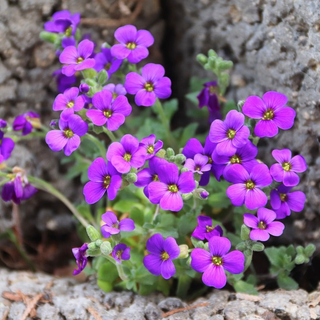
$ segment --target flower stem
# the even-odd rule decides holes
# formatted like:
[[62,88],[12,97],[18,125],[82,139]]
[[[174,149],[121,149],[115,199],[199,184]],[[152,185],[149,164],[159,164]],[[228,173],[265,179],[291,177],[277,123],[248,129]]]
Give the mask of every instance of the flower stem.
[[117,270],[120,278],[121,278],[122,281],[124,281],[128,280],[128,277],[125,275],[122,265],[118,263],[116,263]]
[[117,139],[113,133],[105,127],[103,127],[104,134],[105,133],[106,133],[112,142],[116,142],[117,140]]
[[33,177],[28,175],[28,179],[31,184],[38,189],[42,190],[51,194],[57,198],[67,206],[68,208],[74,215],[82,225],[86,228],[89,224],[86,219],[84,219],[72,203],[61,193],[51,185],[48,183],[38,178]]
[[106,150],[104,144],[98,139],[92,135],[88,133],[86,133],[85,138],[86,138],[94,143],[98,148],[100,153],[101,153],[102,157],[105,157],[106,153]]
[[159,213],[160,208],[159,203],[156,207],[156,208],[153,218],[152,222],[154,222]]

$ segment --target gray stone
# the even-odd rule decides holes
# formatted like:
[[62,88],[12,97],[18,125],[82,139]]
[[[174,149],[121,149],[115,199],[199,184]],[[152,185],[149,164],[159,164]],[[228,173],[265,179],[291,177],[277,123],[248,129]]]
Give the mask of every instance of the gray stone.
[[256,306],[253,302],[249,301],[244,301],[234,300],[236,301],[232,301],[227,304],[224,310],[224,315],[226,320],[241,319],[247,319],[248,316],[255,313],[256,311]]
[[162,313],[161,311],[154,303],[150,302],[150,304],[149,302],[145,308],[145,316],[147,320],[156,320],[160,318]]
[[159,303],[158,306],[161,309],[165,312],[170,311],[174,309],[182,308],[186,306],[186,304],[181,301],[181,300],[177,298],[173,298],[169,297],[171,298],[167,298]]

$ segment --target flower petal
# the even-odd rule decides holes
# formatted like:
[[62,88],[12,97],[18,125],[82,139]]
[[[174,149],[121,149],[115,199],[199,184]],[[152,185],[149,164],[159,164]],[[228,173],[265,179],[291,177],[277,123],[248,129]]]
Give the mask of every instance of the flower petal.
[[93,106],[100,110],[102,110],[109,109],[111,105],[112,99],[112,94],[110,91],[106,90],[102,90],[102,91],[95,93],[92,98],[92,102]]
[[285,107],[278,110],[274,113],[274,118],[273,120],[274,122],[280,129],[285,130],[292,128],[296,114],[296,113],[293,109],[289,107]]
[[149,52],[147,48],[143,46],[138,45],[135,49],[131,50],[127,58],[129,62],[134,64],[139,62],[144,59],[149,55]]
[[273,221],[275,222],[272,222],[267,226],[266,231],[270,234],[274,236],[280,236],[283,232],[284,228],[284,224],[278,221]]
[[231,243],[229,239],[224,237],[215,236],[209,239],[209,249],[212,256],[215,256],[222,257],[229,251],[231,247]]
[[106,125],[108,130],[110,131],[114,131],[118,130],[121,125],[125,122],[125,116],[122,114],[118,113],[114,113],[108,120],[107,118],[107,123]]
[[155,255],[159,255],[159,258],[164,249],[164,240],[162,235],[160,234],[155,234],[152,236],[147,240],[146,247],[149,252]]
[[300,180],[299,176],[294,172],[290,171],[284,171],[283,174],[283,184],[286,186],[292,187],[298,185]]
[[193,177],[193,173],[191,172],[182,172],[177,183],[178,187],[180,193],[189,193],[193,191],[196,187],[196,185]]
[[259,208],[257,212],[258,219],[261,221],[265,222],[266,225],[269,225],[272,221],[276,219],[276,215],[274,211],[266,208]]
[[191,253],[191,266],[195,271],[200,272],[204,272],[208,267],[208,266],[212,264],[211,258],[212,258],[211,254],[207,251],[203,249],[199,248],[195,248],[197,249],[193,249]]
[[245,198],[245,203],[246,207],[250,210],[254,210],[260,207],[266,206],[268,199],[266,195],[262,190],[258,188],[253,188],[255,189],[249,190],[247,192]]
[[[161,209],[165,210],[169,210],[177,212],[181,210],[183,206],[183,201],[181,196],[179,192],[175,193],[173,193],[169,191],[167,191],[161,199],[160,201],[160,205]],[[150,188],[149,190],[149,195],[150,193]]]
[[159,64],[149,63],[142,68],[141,73],[146,82],[150,81],[150,82],[154,83],[164,77],[165,71],[162,65]]
[[135,229],[135,225],[133,220],[128,218],[126,219],[124,219],[120,221],[119,226],[120,231],[133,231]]
[[85,200],[88,204],[92,204],[97,202],[102,198],[106,191],[101,182],[94,182],[90,181],[85,184],[83,191],[84,197],[85,195]]
[[273,137],[277,135],[278,133],[278,128],[274,121],[272,120],[260,120],[256,125],[254,130],[254,134],[259,137]]
[[[135,42],[137,37],[137,30],[135,26],[131,25],[127,25],[120,27],[115,31],[114,35],[115,39],[119,41],[121,43],[127,44],[129,42]],[[112,52],[111,50],[111,53],[113,56]]]
[[281,164],[284,162],[291,162],[291,158],[292,154],[291,155],[291,150],[287,149],[277,150],[279,149],[275,149],[272,151],[272,155],[275,159],[277,161]]
[[287,101],[287,97],[284,94],[273,91],[268,91],[270,92],[266,92],[263,96],[263,100],[267,107],[268,108],[275,110],[282,107],[286,105]]
[[135,102],[137,105],[138,106],[144,106],[148,107],[153,105],[154,104],[156,100],[156,96],[154,91],[149,92],[144,89],[138,91],[135,97]]
[[256,228],[259,222],[259,221],[255,215],[247,213],[246,213],[242,216],[244,217],[243,221],[244,219],[244,224],[249,227],[252,228]]
[[230,167],[230,168],[225,174],[224,178],[229,182],[234,183],[246,183],[244,182],[250,179],[250,177],[248,173],[245,169],[244,167],[239,164],[235,164]]
[[292,158],[290,162],[292,166],[291,170],[297,172],[303,172],[307,169],[307,165],[305,159],[301,155],[297,155]]
[[49,147],[52,151],[59,151],[63,149],[67,143],[68,142],[68,138],[65,137],[62,131],[58,130],[52,130],[47,133],[45,140]]
[[146,256],[145,256],[143,260],[143,263],[147,270],[152,274],[156,276],[159,276],[161,273],[161,266],[163,262],[160,258],[160,256],[156,256],[151,254]]
[[83,59],[87,59],[92,53],[94,48],[94,43],[92,41],[86,39],[82,41],[81,41],[78,46],[78,50],[79,56],[83,58]]
[[78,53],[75,47],[73,46],[67,46],[60,55],[59,58],[60,63],[65,64],[76,64],[77,59],[78,57]]
[[306,197],[304,193],[300,191],[295,191],[287,195],[287,203],[291,210],[297,212],[299,212],[303,210]]
[[216,266],[212,264],[206,269],[206,270],[203,274],[202,279],[205,285],[213,287],[219,289],[223,288],[226,284],[227,278],[225,274],[224,268],[221,266]]
[[279,209],[281,205],[281,201],[280,196],[277,190],[272,190],[270,194],[270,202],[272,209]]
[[241,206],[244,204],[247,190],[243,184],[235,184],[228,187],[227,192],[226,190],[227,195],[231,201],[232,204],[236,206]]
[[100,126],[104,125],[107,121],[108,120],[104,114],[99,110],[93,109],[89,109],[86,113],[86,115],[95,125]]
[[168,279],[172,277],[175,273],[176,272],[175,267],[173,263],[173,262],[169,259],[165,261],[164,260],[161,266],[161,274],[164,279]]
[[202,154],[204,151],[202,146],[200,142],[195,138],[190,138],[192,139],[188,140],[185,146],[182,151],[182,155],[183,153],[186,157],[187,158],[192,158],[192,160],[197,153]]
[[146,30],[138,30],[136,34],[136,43],[139,45],[147,47],[152,46],[154,42],[154,38],[150,32]]
[[256,241],[267,241],[270,237],[269,233],[265,230],[259,229],[254,229],[256,230],[251,230],[250,235],[250,239]]
[[243,126],[245,118],[243,114],[235,110],[230,110],[232,111],[229,111],[224,122],[225,126],[228,129],[226,130],[232,129],[236,131],[238,131]]
[[284,170],[281,165],[277,163],[278,164],[273,164],[270,168],[270,172],[272,176],[273,179],[278,182],[282,182],[283,180],[284,174]]
[[122,182],[122,180],[121,176],[117,175],[113,175],[111,178],[111,180],[108,190],[107,188],[107,192],[109,200],[114,200],[117,194],[117,192],[121,186]]
[[124,96],[118,96],[114,101],[112,104],[112,109],[114,112],[123,114],[124,116],[128,116],[130,115],[132,111],[132,107],[131,106],[128,102],[128,99]]
[[227,139],[227,129],[223,121],[217,119],[213,121],[210,127],[209,135],[210,141],[214,143],[218,143]]
[[227,271],[233,274],[238,274],[242,272],[243,272],[244,269],[245,257],[243,253],[237,250],[236,250],[224,255],[223,260],[223,268]]
[[80,137],[77,135],[72,136],[74,137],[69,138],[64,148],[64,152],[66,156],[70,156],[77,148],[78,150],[79,144],[80,146],[81,141]]
[[170,97],[172,93],[171,86],[171,81],[168,77],[164,77],[158,81],[155,85],[154,90],[155,95],[160,99],[166,99]]
[[159,204],[160,201],[164,195],[168,190],[168,188],[166,184],[161,182],[155,181],[153,182],[151,182],[148,186],[149,199],[151,203],[155,204]]
[[166,251],[171,259],[175,259],[179,256],[180,252],[180,249],[176,241],[173,237],[169,237],[165,239],[164,244],[164,251]]
[[255,119],[260,119],[262,118],[264,113],[267,109],[266,105],[265,104],[261,98],[257,96],[249,96],[246,100],[242,108],[243,113],[248,117]]
[[112,56],[120,60],[122,60],[128,57],[131,52],[132,51],[125,46],[126,45],[120,44],[116,44],[111,47],[111,52]]

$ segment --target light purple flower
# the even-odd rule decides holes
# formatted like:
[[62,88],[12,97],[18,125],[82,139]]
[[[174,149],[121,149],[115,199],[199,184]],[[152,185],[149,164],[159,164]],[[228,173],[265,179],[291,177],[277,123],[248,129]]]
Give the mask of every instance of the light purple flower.
[[3,128],[5,128],[7,126],[7,122],[5,120],[1,119],[0,120],[0,129]]
[[211,218],[206,216],[201,215],[197,217],[198,224],[191,236],[198,239],[202,240],[207,239],[208,241],[211,237],[216,236],[223,236],[223,232],[222,228],[218,225],[214,227],[213,227]]
[[276,214],[274,211],[264,208],[259,208],[257,212],[257,217],[253,215],[248,213],[244,214],[244,224],[250,228],[253,228],[250,232],[250,236],[251,240],[258,241],[266,241],[270,238],[270,234],[274,236],[280,236],[283,232],[284,228],[284,224],[278,221],[274,221],[276,218]]
[[22,130],[22,134],[23,136],[27,135],[31,133],[33,128],[38,128],[38,130],[41,126],[40,118],[39,114],[38,114],[34,112],[27,112],[26,114],[20,115],[15,118],[12,126],[14,131],[18,131]]
[[4,132],[0,130],[0,153],[3,157],[3,160],[7,160],[10,156],[12,151],[13,151],[15,145],[14,141],[10,138],[5,138],[4,136]]
[[214,236],[209,239],[209,252],[204,249],[197,248],[192,251],[191,256],[191,266],[195,271],[203,273],[202,280],[205,285],[219,289],[223,288],[226,284],[227,280],[225,270],[233,274],[238,274],[243,272],[245,259],[244,254],[237,250],[232,251],[228,253],[231,247],[231,243],[228,238],[222,237]]
[[295,191],[290,193],[291,187],[287,187],[282,184],[275,189],[270,192],[270,201],[272,209],[276,212],[277,219],[282,219],[290,215],[291,211],[299,212],[303,210],[306,197],[304,193],[300,191]]
[[86,134],[88,130],[88,124],[82,120],[80,116],[76,115],[71,115],[68,119],[68,121],[59,120],[59,126],[60,130],[53,130],[48,132],[45,139],[49,147],[53,151],[59,151],[63,149],[66,156],[70,156],[72,152],[74,152],[79,146],[81,141],[80,137]]
[[152,274],[157,276],[162,275],[163,279],[168,279],[172,277],[176,272],[175,267],[172,261],[178,257],[180,253],[180,249],[175,239],[171,237],[169,237],[164,240],[161,234],[155,234],[147,240],[146,248],[151,253],[143,258],[143,263],[147,270]]
[[119,222],[116,215],[111,211],[108,211],[101,216],[101,217],[105,224],[101,226],[101,232],[104,238],[107,238],[111,235],[119,234],[120,232],[127,231],[132,231],[135,229],[135,225],[133,220],[131,219],[123,219]]
[[150,63],[144,66],[141,71],[141,77],[138,73],[132,72],[128,73],[125,80],[125,88],[129,94],[135,94],[135,103],[139,106],[144,106],[148,107],[154,105],[156,98],[165,99],[171,96],[171,81],[168,77],[164,77],[165,71],[162,65]]
[[119,96],[123,95],[123,96],[127,94],[127,92],[122,84],[118,84],[116,85],[112,83],[110,83],[103,87],[104,90],[107,90],[111,92],[112,94],[113,100]]
[[236,206],[241,206],[244,204],[249,210],[253,210],[266,205],[268,199],[266,195],[260,188],[268,186],[272,183],[272,178],[269,172],[268,167],[264,164],[258,164],[254,166],[254,167],[249,174],[244,167],[238,164],[234,164],[225,174],[225,179],[230,182],[235,184],[228,187],[227,191],[227,195],[230,199],[232,204]]
[[129,260],[130,258],[130,247],[126,247],[128,246],[122,243],[120,243],[114,247],[112,253],[113,258],[119,263],[121,264],[122,260]]
[[277,164],[273,164],[270,169],[270,172],[274,180],[278,182],[283,182],[284,185],[289,187],[296,186],[299,182],[299,177],[296,173],[304,172],[308,168],[305,159],[300,155],[292,157],[291,151],[288,149],[276,150],[271,151],[273,156],[278,162]]
[[286,130],[290,129],[293,125],[296,113],[293,109],[289,107],[285,107],[287,101],[287,97],[283,94],[273,91],[269,91],[264,94],[262,99],[257,96],[249,96],[246,100],[242,108],[243,113],[247,116],[254,119],[260,119],[256,125],[254,130],[254,134],[259,137],[272,137],[278,134],[278,127],[281,129]]
[[68,89],[62,94],[59,94],[54,101],[53,106],[53,110],[55,111],[59,111],[63,110],[60,116],[63,121],[68,121],[68,118],[72,115],[73,115],[75,111],[79,111],[84,108],[85,100],[83,95],[79,96],[79,89],[75,87]]
[[93,204],[100,200],[107,191],[108,200],[114,200],[120,187],[122,182],[121,175],[113,166],[109,161],[107,165],[105,160],[101,156],[92,162],[88,169],[88,178],[92,181],[87,182],[84,187],[83,192],[85,199],[88,204]]
[[86,116],[90,118],[93,123],[98,126],[106,125],[107,129],[111,131],[116,131],[125,121],[125,117],[130,115],[132,108],[125,96],[118,96],[112,103],[112,93],[106,90],[103,90],[93,95],[92,101],[93,105],[96,109],[93,108],[87,111]]
[[196,154],[194,157],[194,159],[186,159],[184,166],[186,168],[190,170],[191,172],[196,173],[202,175],[202,174],[211,170],[211,165],[212,164],[208,163],[209,158],[207,156],[200,154]]
[[78,71],[92,68],[95,64],[95,60],[92,58],[90,58],[94,48],[94,43],[88,40],[84,40],[79,43],[78,48],[74,46],[69,46],[64,49],[59,58],[59,59],[62,64],[65,64],[62,69],[62,73],[66,75],[66,76],[70,76],[74,75]]
[[76,31],[77,25],[79,24],[80,20],[80,14],[76,13],[72,15],[69,10],[65,10],[54,13],[52,17],[53,21],[49,21],[44,24],[44,29],[49,32],[56,33],[65,33],[67,36],[74,35]]
[[151,135],[142,139],[140,143],[140,146],[144,147],[146,150],[146,160],[153,158],[162,147],[163,146],[163,142],[160,140],[159,140],[156,142],[155,143],[156,137],[154,134],[151,134]]
[[248,142],[248,138],[250,134],[250,130],[244,124],[245,118],[243,114],[234,110],[230,110],[227,115],[225,121],[217,120],[213,121],[210,128],[209,137],[212,142],[217,144],[215,151],[220,155],[232,156],[236,152],[237,148],[241,148]]
[[75,84],[77,80],[75,76],[74,75],[70,76],[67,76],[63,74],[61,69],[54,71],[52,75],[55,76],[56,76],[56,80],[57,86],[59,92],[62,93],[67,89],[71,88],[73,84]]
[[107,71],[109,77],[118,70],[123,60],[117,59],[112,56],[111,51],[109,48],[102,48],[100,53],[96,54],[94,58],[95,60],[95,64],[94,69],[98,72],[99,72],[103,69]]
[[0,165],[4,160],[4,159],[3,155],[0,154]]
[[118,172],[123,173],[127,173],[130,171],[131,167],[135,168],[139,168],[143,166],[145,162],[146,155],[146,151],[144,147],[139,146],[139,140],[130,134],[125,134],[119,142],[114,142],[109,146],[106,157],[108,161],[112,161],[111,162]]
[[127,58],[130,63],[137,63],[144,59],[148,56],[149,52],[147,48],[151,46],[154,42],[154,39],[150,32],[146,30],[137,30],[135,26],[131,25],[127,25],[117,29],[114,35],[119,44],[112,46],[111,51],[111,55],[116,58],[122,60]]
[[73,273],[73,275],[77,275],[83,271],[87,264],[88,259],[87,256],[86,252],[88,248],[88,246],[85,242],[80,248],[73,248],[72,251],[74,256],[76,260],[77,266],[78,264],[78,269],[75,269]]
[[193,173],[189,171],[187,172],[182,172],[179,177],[179,169],[176,164],[171,163],[167,163],[169,164],[160,165],[158,169],[158,175],[159,181],[154,181],[149,184],[148,188],[149,196],[149,200],[154,204],[160,204],[160,207],[164,210],[178,211],[182,209],[183,205],[183,200],[181,194],[190,193],[195,189],[196,185],[193,177]]

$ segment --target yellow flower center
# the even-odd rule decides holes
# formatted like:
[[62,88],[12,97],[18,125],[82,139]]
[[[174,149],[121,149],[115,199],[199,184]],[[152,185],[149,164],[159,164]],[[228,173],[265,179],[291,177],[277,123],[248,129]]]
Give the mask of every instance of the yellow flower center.
[[208,164],[212,164],[213,162],[213,160],[211,156],[208,156]]
[[147,149],[147,153],[149,154],[153,154],[154,150],[154,145],[149,145]]
[[271,109],[267,109],[267,110],[264,114],[262,119],[265,120],[272,120],[274,117],[274,111]]
[[123,252],[123,250],[118,250],[120,251],[117,251],[116,255],[119,260],[121,260],[121,256]]
[[291,163],[289,162],[283,162],[282,164],[282,168],[286,171],[290,171],[292,166],[291,167]]
[[65,130],[64,131],[64,135],[66,138],[70,138],[73,137],[74,134],[72,130],[71,129],[67,129]]
[[241,164],[241,160],[239,156],[235,154],[235,155],[232,156],[230,160],[230,163],[233,164]]
[[105,64],[104,69],[107,71],[110,69],[111,65],[110,61],[109,63]]
[[117,98],[119,96],[114,92],[113,91],[112,96],[113,100]]
[[156,173],[154,176],[153,174],[152,180],[155,181],[159,181],[158,175]]
[[111,117],[113,113],[112,110],[104,110],[103,113],[106,118],[110,118]]
[[257,227],[260,229],[265,230],[266,228],[267,227],[265,222],[263,221],[261,221],[259,222]]
[[198,165],[196,166],[195,167],[195,171],[200,171],[201,169],[202,168]]
[[208,233],[212,231],[213,229],[214,231],[214,227],[210,226],[206,226],[206,233]]
[[131,160],[132,155],[128,153],[125,153],[123,157],[124,160],[128,162]]
[[173,184],[168,186],[168,190],[173,193],[177,193],[179,189],[178,188],[176,184]]
[[169,259],[169,257],[168,253],[164,251],[163,253],[162,251],[161,258],[164,262],[165,261]]
[[65,35],[68,37],[70,37],[72,33],[72,29],[73,28],[69,27],[65,30]]
[[287,194],[284,194],[280,193],[279,195],[282,202],[285,202],[287,199]]
[[216,265],[217,266],[221,266],[223,263],[223,261],[221,257],[217,256],[213,256],[212,259],[212,263]]
[[246,181],[245,185],[246,189],[251,190],[255,187],[255,186],[254,182],[250,179],[251,180]]
[[144,86],[145,90],[149,92],[152,92],[154,89],[154,87],[152,83],[150,82],[146,82]]
[[127,48],[131,50],[135,49],[137,47],[136,43],[132,42],[128,42],[126,45]]
[[235,137],[236,131],[232,129],[229,129],[227,133],[227,138],[229,139],[233,139]]
[[40,129],[41,127],[41,125],[40,118],[35,118],[27,116],[26,115],[26,120],[31,123],[32,127],[35,128]]
[[71,101],[67,103],[67,108],[72,108],[74,105],[74,101]]
[[76,62],[78,63],[76,64],[79,64],[83,61],[85,60],[81,57],[78,57]]
[[213,86],[209,86],[209,93],[211,94],[215,94],[217,91],[217,87]]
[[103,182],[103,187],[106,189],[108,189],[111,181],[111,177],[110,175],[106,175],[105,177],[104,175]]

